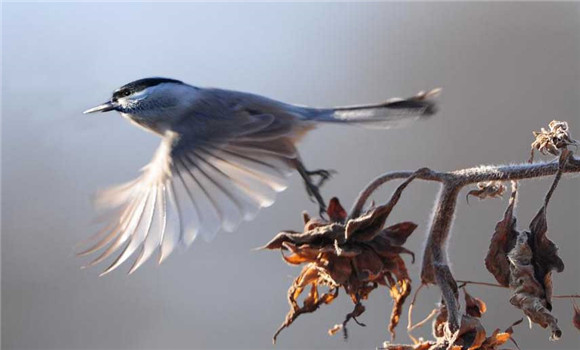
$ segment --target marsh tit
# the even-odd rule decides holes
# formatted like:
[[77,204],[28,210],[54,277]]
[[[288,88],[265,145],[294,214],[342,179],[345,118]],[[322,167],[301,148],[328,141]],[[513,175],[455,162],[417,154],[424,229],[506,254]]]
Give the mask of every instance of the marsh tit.
[[[435,103],[429,98],[438,92],[438,89],[407,99],[393,99],[381,104],[331,108],[311,108],[284,103],[254,94],[211,88],[199,88],[174,79],[160,78],[146,78],[129,83],[115,90],[110,100],[83,113],[117,111],[132,123],[161,137],[161,143],[150,163],[145,166],[137,179],[100,193],[96,202],[112,211],[112,219],[109,225],[95,235],[92,246],[78,255],[86,255],[102,250],[101,254],[87,266],[97,264],[118,251],[117,257],[101,275],[109,273],[137,252],[136,258],[128,273],[134,272],[158,249],[160,262],[167,258],[177,246],[188,246],[199,236],[210,241],[219,230],[232,231],[244,220],[252,220],[261,208],[273,204],[276,194],[286,188],[287,178],[293,171],[298,171],[304,180],[308,192],[323,210],[325,205],[318,188],[330,174],[325,170],[309,171],[303,166],[296,148],[297,142],[309,131],[322,124],[360,125],[378,128],[388,128],[407,120],[429,117],[436,112]],[[316,184],[312,178],[316,176],[320,177]]]

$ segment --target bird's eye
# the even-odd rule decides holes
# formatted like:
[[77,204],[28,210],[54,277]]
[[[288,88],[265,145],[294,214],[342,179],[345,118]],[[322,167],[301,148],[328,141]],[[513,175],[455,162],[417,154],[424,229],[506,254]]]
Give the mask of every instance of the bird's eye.
[[128,90],[126,90],[122,92],[122,95],[126,97],[126,96],[130,96],[131,94],[132,93]]

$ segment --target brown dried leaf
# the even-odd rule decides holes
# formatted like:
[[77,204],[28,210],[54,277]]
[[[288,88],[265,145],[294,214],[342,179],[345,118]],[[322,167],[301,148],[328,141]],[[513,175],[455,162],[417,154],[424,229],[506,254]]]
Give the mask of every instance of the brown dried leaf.
[[513,327],[521,323],[523,320],[522,318],[511,325],[503,332],[498,329],[495,330],[490,337],[488,337],[482,345],[482,349],[490,350],[497,349],[498,346],[502,345],[511,339],[518,349],[520,349],[515,341],[511,336],[513,333]]
[[339,330],[343,330],[343,337],[345,340],[348,338],[348,334],[346,325],[352,318],[359,325],[365,327],[366,325],[361,323],[356,320],[356,317],[360,316],[366,309],[360,302],[356,302],[353,310],[351,313],[347,314],[345,319],[342,324],[338,324],[334,326],[328,331],[329,335],[335,335]]
[[502,182],[498,181],[490,181],[486,182],[481,182],[477,184],[478,189],[469,191],[465,198],[468,202],[469,196],[473,196],[478,198],[481,200],[489,198],[497,198],[503,196],[505,190],[505,186]]
[[383,227],[388,217],[400,198],[403,191],[415,178],[420,173],[429,170],[427,169],[420,169],[408,178],[396,189],[391,198],[386,204],[379,206],[360,216],[352,219],[347,222],[345,232],[345,240],[354,239],[360,241],[370,241],[378,234]]
[[[312,263],[305,266],[299,276],[294,281],[288,292],[288,301],[291,308],[286,316],[285,320],[275,333],[273,337],[273,342],[275,345],[277,337],[281,331],[291,325],[300,314],[314,312],[323,304],[330,304],[338,295],[338,287],[332,285],[330,291],[320,296],[315,281],[318,277],[318,272],[315,264]],[[304,299],[302,307],[299,306],[297,300],[304,289],[308,284],[312,285],[310,291],[307,297]]]
[[356,272],[357,276],[356,276],[359,282],[367,282],[376,280],[383,271],[384,266],[381,258],[372,250],[367,249],[362,251],[362,253],[354,257],[353,262]]
[[312,247],[306,244],[298,247],[292,243],[288,242],[282,243],[283,247],[289,250],[293,254],[286,256],[282,253],[283,259],[290,264],[296,265],[301,264],[305,262],[314,262],[320,251],[321,250]]
[[258,249],[282,249],[284,241],[296,244],[316,244],[320,245],[332,243],[336,240],[340,242],[344,242],[344,226],[340,224],[332,223],[323,226],[319,226],[305,232],[285,231],[279,233],[269,242],[264,246]]
[[464,289],[466,308],[466,314],[470,316],[480,318],[486,311],[486,305],[481,299],[474,297],[473,297],[468,293],[466,289]]
[[391,335],[392,339],[395,339],[396,334],[395,329],[399,322],[403,309],[403,305],[406,299],[411,293],[411,280],[407,278],[405,279],[401,279],[391,286],[390,290],[390,294],[393,300],[393,306],[391,314],[388,328]]
[[486,340],[486,332],[484,328],[478,319],[467,315],[463,315],[461,319],[461,323],[460,328],[457,335],[457,339],[453,343],[453,344],[461,347],[458,349],[469,349],[467,350],[479,349]]
[[417,224],[410,222],[402,222],[397,224],[390,226],[386,228],[381,232],[381,236],[383,236],[388,239],[389,243],[394,246],[402,246],[417,227]]
[[[373,290],[380,286],[389,286],[393,302],[393,309],[389,325],[389,329],[394,337],[394,328],[399,322],[404,301],[410,293],[411,283],[405,264],[400,254],[405,253],[414,254],[401,246],[418,225],[411,222],[403,222],[384,229],[384,223],[400,197],[403,190],[417,175],[413,175],[398,187],[388,203],[377,207],[360,217],[354,218],[342,223],[347,214],[335,197],[331,202],[327,213],[333,222],[314,219],[303,213],[304,232],[285,231],[275,236],[263,249],[277,249],[289,251],[288,255],[282,254],[284,260],[291,264],[307,264],[288,290],[288,299],[290,310],[274,337],[274,341],[281,330],[291,325],[300,314],[312,312],[325,303],[329,303],[337,296],[338,288],[343,287],[355,305],[355,309],[347,315],[345,321],[329,330],[329,334],[334,334],[342,329],[346,337],[346,325],[349,320],[354,319],[365,311],[361,301],[366,299]],[[297,300],[309,284],[311,288],[301,307]],[[325,286],[331,289],[329,293],[319,296],[318,286]]]
[[528,233],[523,232],[518,235],[515,247],[509,252],[508,257],[511,263],[510,289],[512,290],[512,296],[510,299],[510,303],[523,311],[532,322],[539,324],[542,328],[550,327],[551,331],[551,335],[550,339],[555,340],[561,336],[561,331],[557,324],[557,319],[550,312],[551,306],[546,298],[546,293],[543,286],[536,280],[533,262],[533,253],[528,241]]
[[509,286],[512,291],[511,303],[522,310],[530,320],[545,328],[550,327],[551,331],[550,339],[555,340],[561,336],[561,331],[557,324],[557,320],[550,312],[552,308],[551,303],[552,288],[551,275],[553,271],[561,272],[564,268],[564,263],[557,254],[558,247],[547,237],[547,228],[546,209],[550,199],[561,177],[563,168],[567,161],[570,152],[564,149],[561,154],[559,168],[552,185],[545,198],[543,206],[530,224],[530,232],[523,232],[518,235],[515,246],[507,255],[510,262],[510,281]]
[[517,185],[514,183],[512,187],[512,191],[507,209],[502,220],[496,224],[495,231],[492,237],[487,255],[485,259],[485,265],[488,270],[502,286],[509,286],[510,263],[507,257],[508,252],[514,247],[518,233],[516,229],[516,219],[513,214],[515,205],[517,201]]
[[440,304],[438,313],[433,323],[433,334],[434,338],[438,339],[442,338],[441,339],[445,337],[445,324],[447,323],[448,313],[447,308],[445,304]]
[[559,168],[552,185],[545,197],[544,204],[530,224],[529,232],[518,232],[515,228],[516,221],[513,215],[513,211],[518,190],[514,186],[508,207],[503,220],[496,225],[496,231],[493,235],[488,253],[485,260],[487,269],[491,272],[500,284],[506,286],[506,282],[512,292],[510,303],[523,311],[531,321],[538,324],[544,328],[550,327],[552,340],[558,339],[562,334],[557,324],[557,320],[551,313],[552,277],[552,271],[562,272],[564,265],[557,253],[557,247],[547,236],[547,230],[546,209],[550,199],[561,177],[563,169],[571,152],[563,148],[560,157]]
[[333,222],[338,222],[343,223],[346,219],[348,215],[346,211],[342,206],[340,203],[339,199],[335,197],[333,197],[329,202],[328,209],[327,207],[327,212],[329,219]]
[[387,342],[382,345],[384,346],[380,349],[382,350],[437,350],[437,348],[432,348],[437,344],[433,342],[425,341],[427,342],[422,342],[414,345],[396,344],[391,344]]
[[573,300],[573,307],[574,311],[573,320],[573,324],[579,331],[580,329],[580,308]]
[[542,284],[545,290],[546,298],[551,311],[551,296],[552,292],[551,283],[551,272],[554,270],[561,273],[564,269],[564,264],[557,253],[558,249],[556,245],[546,236],[547,232],[546,206],[543,206],[532,221],[530,225],[530,231],[528,234],[528,241],[533,252],[533,257],[534,273],[536,280]]

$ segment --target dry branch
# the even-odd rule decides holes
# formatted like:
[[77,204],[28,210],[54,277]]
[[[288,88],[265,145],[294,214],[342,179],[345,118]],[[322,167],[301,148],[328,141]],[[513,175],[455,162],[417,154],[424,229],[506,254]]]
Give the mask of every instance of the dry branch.
[[[577,143],[570,137],[567,122],[552,121],[548,131],[535,132],[536,140],[532,145],[532,153],[537,150],[544,154],[559,155],[559,159],[544,162],[491,166],[481,166],[448,172],[440,172],[424,168],[414,172],[404,171],[387,173],[376,178],[360,193],[347,217],[341,206],[338,214],[333,212],[337,206],[330,202],[329,222],[308,219],[304,232],[281,232],[265,248],[290,250],[293,255],[283,258],[290,263],[309,263],[289,291],[290,311],[282,328],[286,327],[301,313],[314,311],[323,303],[330,303],[334,297],[322,302],[315,287],[323,284],[333,289],[344,288],[357,306],[343,324],[332,329],[331,334],[343,328],[349,319],[360,315],[365,310],[359,302],[380,284],[389,286],[395,302],[390,329],[394,333],[403,302],[410,292],[410,282],[403,262],[397,254],[409,252],[400,246],[414,229],[407,230],[401,242],[396,243],[397,235],[389,237],[388,231],[394,227],[382,229],[387,217],[399,199],[404,188],[413,180],[438,181],[441,185],[423,255],[421,277],[421,285],[435,284],[441,289],[442,301],[436,320],[436,341],[408,346],[389,346],[390,350],[407,348],[436,349],[444,345],[455,348],[494,349],[509,339],[513,331],[510,326],[505,332],[496,331],[488,338],[478,319],[485,310],[483,302],[466,294],[466,300],[472,309],[465,314],[460,311],[458,287],[448,264],[447,247],[459,192],[467,185],[479,184],[479,189],[469,193],[482,199],[501,196],[505,189],[504,182],[512,182],[556,175],[538,214],[530,226],[530,232],[517,233],[513,228],[512,211],[516,201],[514,190],[504,222],[498,223],[497,230],[489,252],[497,255],[499,263],[493,272],[500,285],[467,281],[459,282],[486,285],[497,287],[509,287],[512,291],[512,304],[524,311],[529,318],[545,327],[550,325],[553,339],[559,337],[560,332],[551,313],[551,270],[562,271],[563,264],[557,255],[557,247],[547,238],[546,208],[562,174],[580,173],[580,158],[575,157],[567,147]],[[396,179],[405,179],[385,205],[364,210],[367,200],[383,184]],[[371,261],[376,265],[365,270],[356,269],[356,257],[366,256],[368,247],[381,259]],[[298,306],[296,298],[307,284],[311,284],[313,288],[303,307]],[[433,315],[415,325],[409,320],[408,331],[425,324]],[[507,244],[501,235],[512,234],[511,230],[517,234]],[[390,245],[377,247],[376,238],[389,241]],[[339,261],[344,263],[341,271],[332,270]],[[482,305],[483,309],[476,312],[472,310]],[[308,282],[303,279],[310,273]],[[386,249],[381,257],[380,249]],[[397,274],[397,266],[403,273]],[[416,294],[409,310],[411,312]],[[391,274],[397,278],[391,280]]]

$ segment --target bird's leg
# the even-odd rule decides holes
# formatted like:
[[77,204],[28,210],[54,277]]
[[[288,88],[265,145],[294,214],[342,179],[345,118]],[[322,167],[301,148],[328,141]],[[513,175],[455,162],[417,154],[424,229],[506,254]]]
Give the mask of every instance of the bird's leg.
[[[296,159],[295,164],[297,170],[303,179],[305,183],[306,190],[311,200],[316,200],[319,206],[319,212],[321,216],[325,215],[326,211],[326,204],[323,199],[320,193],[320,188],[331,176],[336,171],[328,170],[324,170],[320,169],[318,170],[310,171],[305,168],[303,164],[300,160]],[[316,184],[314,183],[312,177],[314,176],[319,176],[320,178]]]
[[323,184],[335,174],[336,174],[336,170],[331,170],[320,169],[312,171],[306,170],[306,174],[310,177],[315,176],[319,176],[319,180],[317,184],[315,185],[318,187],[322,187]]

